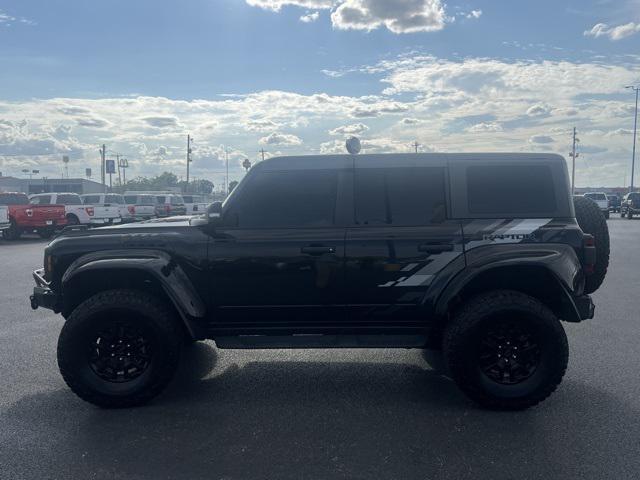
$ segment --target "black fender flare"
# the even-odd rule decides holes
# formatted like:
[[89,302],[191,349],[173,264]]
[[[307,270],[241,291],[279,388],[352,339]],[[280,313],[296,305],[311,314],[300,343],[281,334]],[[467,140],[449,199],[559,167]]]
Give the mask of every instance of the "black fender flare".
[[437,297],[434,312],[437,317],[445,318],[449,312],[449,306],[456,296],[480,276],[484,274],[515,268],[535,269],[546,272],[560,290],[560,309],[555,312],[562,320],[570,322],[578,322],[582,320],[574,298],[577,292],[581,295],[584,284],[584,277],[579,260],[571,246],[561,244],[555,245],[530,245],[520,245],[515,248],[504,248],[505,246],[489,246],[476,248],[473,256],[467,254],[467,266],[463,269],[445,286]]
[[140,271],[149,275],[158,282],[178,312],[185,325],[189,334],[194,338],[203,338],[202,323],[196,320],[206,316],[205,305],[188,277],[178,263],[167,252],[156,250],[109,250],[89,253],[78,258],[70,264],[61,279],[62,293],[76,279],[88,273],[112,271]]

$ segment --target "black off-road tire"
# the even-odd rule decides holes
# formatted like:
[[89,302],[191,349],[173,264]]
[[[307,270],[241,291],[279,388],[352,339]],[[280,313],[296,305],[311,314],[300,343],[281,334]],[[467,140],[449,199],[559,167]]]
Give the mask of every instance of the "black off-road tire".
[[604,216],[595,202],[585,197],[575,197],[574,200],[576,219],[583,232],[590,234],[594,237],[596,252],[596,262],[593,273],[586,276],[585,289],[585,293],[589,294],[595,292],[602,284],[606,275],[609,263],[610,251],[610,242],[608,226]]
[[[520,292],[501,290],[478,295],[466,302],[445,329],[443,340],[443,347],[451,377],[466,395],[483,407],[501,410],[521,410],[535,405],[547,398],[559,385],[565,373],[568,361],[568,345],[566,335],[559,321],[549,309],[537,300]],[[487,357],[480,358],[486,353],[487,339],[492,331],[502,327],[528,333],[533,340],[527,345],[536,345],[534,352],[538,353],[536,366],[530,374],[517,383],[498,381],[480,366]],[[521,354],[531,347],[525,347],[516,353]],[[516,361],[522,361],[522,356]]]
[[13,241],[18,239],[21,237],[22,233],[21,229],[19,228],[14,220],[10,220],[10,227],[2,231],[2,235],[5,240],[9,241]]
[[[141,405],[158,395],[172,379],[178,366],[183,342],[183,329],[171,308],[161,299],[141,291],[131,290],[111,290],[96,294],[82,303],[71,313],[63,327],[58,342],[57,354],[60,371],[66,383],[74,393],[84,400],[104,408],[117,408]],[[148,343],[149,347],[146,353],[150,359],[141,374],[133,379],[125,381],[105,379],[98,375],[89,358],[95,350],[93,342],[106,330],[120,328],[123,324],[132,326]]]

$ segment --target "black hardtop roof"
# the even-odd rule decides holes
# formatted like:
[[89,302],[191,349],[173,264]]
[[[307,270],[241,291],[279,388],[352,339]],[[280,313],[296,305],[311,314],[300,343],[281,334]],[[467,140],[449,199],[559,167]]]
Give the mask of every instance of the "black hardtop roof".
[[400,167],[434,165],[442,165],[456,163],[476,163],[505,164],[542,162],[549,163],[565,163],[564,157],[556,154],[540,153],[508,153],[502,152],[498,153],[485,152],[481,153],[411,153],[389,154],[329,155],[311,155],[274,157],[257,163],[252,170],[273,171],[294,170],[348,168],[352,166],[354,159],[358,167]]

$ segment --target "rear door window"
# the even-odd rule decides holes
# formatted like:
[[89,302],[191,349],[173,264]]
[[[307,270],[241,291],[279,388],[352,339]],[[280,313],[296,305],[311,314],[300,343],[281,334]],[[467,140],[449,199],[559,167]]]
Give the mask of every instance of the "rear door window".
[[100,196],[98,195],[87,195],[82,197],[82,199],[85,205],[92,205],[99,204],[100,202]]
[[384,224],[401,226],[424,225],[443,222],[446,218],[445,169],[440,167],[408,167],[404,168],[366,168],[356,169],[355,176],[355,223],[362,225],[379,225]]
[[170,203],[173,205],[182,205],[185,203],[182,197],[180,196],[174,196],[170,197]]
[[123,204],[123,200],[121,195],[110,194],[105,196],[105,203],[116,204]]
[[546,165],[486,165],[467,167],[467,191],[468,211],[473,214],[528,214],[547,212],[551,214],[556,211],[557,206],[554,183],[551,169]]

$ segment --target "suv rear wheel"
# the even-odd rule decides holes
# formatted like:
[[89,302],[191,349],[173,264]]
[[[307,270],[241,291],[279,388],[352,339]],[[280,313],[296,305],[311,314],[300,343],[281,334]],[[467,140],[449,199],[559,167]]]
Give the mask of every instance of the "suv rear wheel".
[[145,403],[160,393],[171,380],[178,366],[183,340],[183,331],[171,309],[160,299],[146,293],[132,290],[112,290],[96,294],[79,305],[70,315],[61,332],[58,343],[58,363],[63,378],[72,391],[84,400],[99,406],[108,408],[133,406]]
[[512,410],[524,409],[537,404],[546,398],[557,388],[565,373],[568,360],[568,347],[566,335],[559,321],[548,308],[535,299],[522,293],[513,291],[496,291],[477,296],[468,301],[455,316],[444,332],[443,349],[451,376],[466,395],[481,405],[488,408]]

